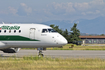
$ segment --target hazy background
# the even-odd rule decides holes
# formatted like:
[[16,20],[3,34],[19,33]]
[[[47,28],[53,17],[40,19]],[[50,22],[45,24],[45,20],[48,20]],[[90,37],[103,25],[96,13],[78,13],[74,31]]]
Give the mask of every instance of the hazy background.
[[81,32],[82,33],[103,34],[105,34],[105,1],[103,0],[0,0],[0,22],[7,22],[11,23],[16,22],[16,23],[19,22],[25,23],[24,22],[28,23],[31,22],[38,23],[42,23],[47,25],[54,24],[59,26],[62,30],[68,29],[69,32],[70,30],[70,29],[73,25],[73,23],[78,23],[78,28]]

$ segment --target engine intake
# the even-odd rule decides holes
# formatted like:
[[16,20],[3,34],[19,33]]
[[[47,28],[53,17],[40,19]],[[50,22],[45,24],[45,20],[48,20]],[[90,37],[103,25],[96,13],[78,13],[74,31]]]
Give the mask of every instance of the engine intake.
[[9,48],[7,49],[3,49],[1,50],[5,53],[16,53],[21,49],[19,48]]

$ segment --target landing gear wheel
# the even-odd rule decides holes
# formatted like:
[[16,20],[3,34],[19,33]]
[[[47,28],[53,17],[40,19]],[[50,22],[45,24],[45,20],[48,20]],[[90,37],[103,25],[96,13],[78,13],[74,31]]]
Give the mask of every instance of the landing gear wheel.
[[40,57],[44,57],[44,55],[42,54],[37,55]]
[[43,53],[42,55],[42,50],[39,50],[39,55],[37,56],[41,57],[44,57]]

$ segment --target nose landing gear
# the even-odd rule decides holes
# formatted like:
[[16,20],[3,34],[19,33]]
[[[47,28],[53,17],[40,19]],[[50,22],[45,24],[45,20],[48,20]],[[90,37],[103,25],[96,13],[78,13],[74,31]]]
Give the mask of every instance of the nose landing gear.
[[39,50],[39,52],[38,56],[40,57],[44,57],[45,56],[41,53],[43,53],[42,50]]
[[44,57],[42,50],[46,50],[46,48],[37,48],[37,49],[39,52],[38,56],[40,57]]

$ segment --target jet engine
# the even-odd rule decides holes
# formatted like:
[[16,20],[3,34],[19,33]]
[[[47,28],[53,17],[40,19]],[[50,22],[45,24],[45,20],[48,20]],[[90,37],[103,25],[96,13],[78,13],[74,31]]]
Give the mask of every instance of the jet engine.
[[5,53],[16,53],[21,49],[19,48],[10,48],[6,49],[4,49],[0,50],[3,51]]

